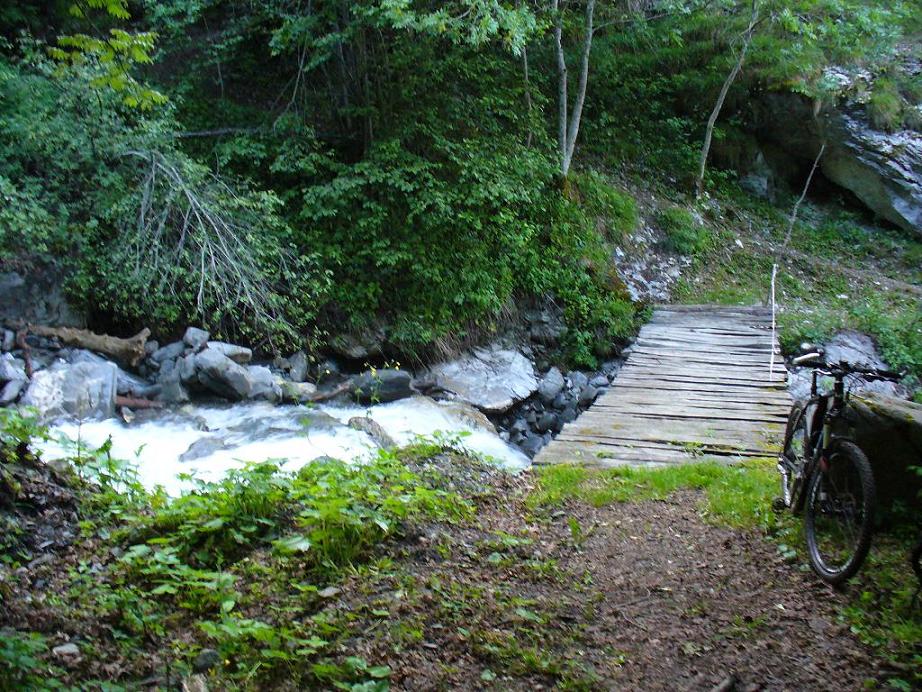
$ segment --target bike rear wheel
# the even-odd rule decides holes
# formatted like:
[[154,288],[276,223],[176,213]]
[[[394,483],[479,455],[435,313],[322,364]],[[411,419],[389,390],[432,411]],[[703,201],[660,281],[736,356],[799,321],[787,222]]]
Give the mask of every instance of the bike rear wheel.
[[806,495],[805,529],[810,560],[814,571],[827,582],[836,585],[845,582],[859,570],[870,548],[876,499],[875,485],[871,468],[866,456],[856,444],[845,441],[835,441],[825,463],[818,463],[812,474]]

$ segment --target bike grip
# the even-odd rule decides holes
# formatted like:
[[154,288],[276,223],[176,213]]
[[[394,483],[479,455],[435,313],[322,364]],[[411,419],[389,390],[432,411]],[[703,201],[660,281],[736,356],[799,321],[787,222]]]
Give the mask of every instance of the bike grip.
[[814,352],[799,356],[792,359],[792,365],[799,365],[802,363],[815,360],[820,358],[821,354],[818,352]]

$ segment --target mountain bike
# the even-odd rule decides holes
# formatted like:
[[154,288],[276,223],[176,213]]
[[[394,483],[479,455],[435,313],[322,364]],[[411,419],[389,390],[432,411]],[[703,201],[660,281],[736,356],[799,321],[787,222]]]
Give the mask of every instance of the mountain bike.
[[[899,374],[883,370],[851,368],[845,361],[822,368],[815,367],[812,374],[810,397],[793,405],[787,423],[783,451],[779,457],[778,468],[781,474],[783,495],[778,504],[798,514],[803,511],[807,547],[812,568],[826,582],[837,586],[851,578],[860,568],[870,548],[876,501],[876,491],[873,473],[866,455],[854,441],[846,416],[849,395],[844,381],[850,376],[860,376],[866,380],[898,380]],[[823,351],[816,350],[793,359],[793,365],[813,363],[822,359]],[[832,392],[818,392],[818,378],[821,374],[833,378]]]

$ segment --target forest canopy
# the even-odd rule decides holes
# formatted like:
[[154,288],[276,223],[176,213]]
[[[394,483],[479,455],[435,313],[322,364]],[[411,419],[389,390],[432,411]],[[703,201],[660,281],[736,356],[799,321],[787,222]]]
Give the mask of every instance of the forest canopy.
[[[102,323],[129,331],[152,319],[164,334],[193,322],[268,349],[321,345],[333,331],[383,329],[394,350],[423,357],[446,338],[460,344],[489,332],[522,300],[548,297],[562,306],[570,326],[565,347],[573,361],[591,364],[609,342],[632,332],[638,309],[605,258],[638,221],[634,203],[617,182],[619,170],[641,170],[693,185],[705,124],[725,83],[728,100],[716,119],[718,133],[747,121],[751,94],[786,89],[820,100],[837,97],[823,69],[844,62],[885,74],[898,42],[919,28],[919,3],[845,0],[645,0],[561,2],[346,0],[142,0],[22,2],[0,9],[0,262],[6,267],[61,272],[71,296]],[[702,186],[719,185],[727,173],[709,167]],[[745,41],[745,68],[728,83]]]

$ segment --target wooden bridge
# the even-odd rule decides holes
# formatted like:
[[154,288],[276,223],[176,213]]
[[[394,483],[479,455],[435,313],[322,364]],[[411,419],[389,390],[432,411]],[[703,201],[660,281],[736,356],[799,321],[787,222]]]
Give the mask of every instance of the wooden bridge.
[[604,466],[629,465],[662,465],[709,459],[731,462],[751,457],[775,456],[779,450],[791,401],[786,389],[786,372],[771,326],[771,309],[758,307],[684,306],[660,306],[641,330],[627,361],[608,392],[598,398],[588,411],[564,427],[560,434],[535,457],[534,464],[578,463]]

